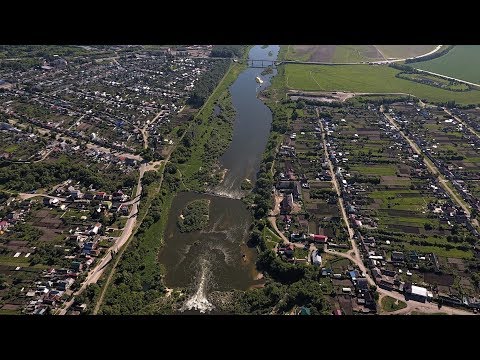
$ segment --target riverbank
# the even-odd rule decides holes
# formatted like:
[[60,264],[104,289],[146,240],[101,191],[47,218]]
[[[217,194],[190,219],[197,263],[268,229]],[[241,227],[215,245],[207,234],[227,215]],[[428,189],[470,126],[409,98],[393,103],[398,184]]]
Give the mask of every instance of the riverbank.
[[[270,128],[271,114],[267,107],[256,97],[260,89],[269,86],[269,75],[262,86],[258,85],[255,80],[262,69],[244,67],[231,86],[220,86],[217,92],[216,101],[207,106],[196,123],[198,132],[191,137],[196,140],[203,140],[212,133],[217,134],[225,116],[235,115],[233,120],[233,138],[218,162],[209,161],[211,154],[211,144],[216,142],[210,135],[205,142],[199,141],[192,147],[192,158],[178,166],[184,176],[184,180],[191,191],[179,193],[172,204],[170,218],[164,233],[165,245],[160,253],[159,261],[167,266],[165,282],[169,287],[181,287],[186,289],[190,296],[183,309],[187,310],[192,308],[201,311],[210,311],[209,295],[212,291],[247,290],[254,285],[259,285],[259,275],[255,267],[257,251],[247,246],[252,218],[250,212],[239,199],[248,179],[255,179],[258,168]],[[180,233],[175,223],[177,217],[187,202],[208,197],[212,201],[210,223],[205,229],[191,233]],[[207,164],[212,164],[217,173],[223,175],[222,170],[229,169],[225,176],[218,176],[222,183],[215,187],[213,168],[208,170]],[[263,58],[264,54],[255,47],[250,53],[250,58]],[[208,188],[208,194],[201,193],[204,188]],[[267,50],[279,50],[274,47]],[[199,169],[190,169],[196,165]]]
[[[144,208],[146,212],[144,226],[140,228],[122,258],[114,275],[113,282],[117,286],[110,286],[107,290],[104,303],[101,308],[100,313],[107,314],[132,314],[144,311],[159,298],[163,298],[166,293],[166,289],[163,284],[163,279],[165,271],[163,266],[158,263],[158,253],[164,243],[163,234],[168,218],[170,207],[177,192],[186,189],[184,184],[185,174],[178,168],[179,164],[175,156],[176,152],[183,151],[177,147],[173,154],[170,162],[166,165],[165,178],[159,191],[152,201],[152,205]],[[218,89],[228,89],[229,84],[234,81],[243,66],[237,63],[232,63],[228,71],[203,106],[198,112],[185,132],[181,142],[185,144],[188,131],[198,131],[198,125],[204,124],[212,112],[216,99],[223,93]],[[161,310],[151,310],[155,313],[166,313],[173,311],[173,307],[177,307],[171,299],[168,306],[161,306]],[[182,301],[180,297],[175,297],[176,301]],[[188,166],[192,159],[183,164]]]
[[[177,164],[183,175],[183,181],[190,190],[195,191],[204,191],[209,187],[217,185],[222,179],[222,170],[215,172],[215,165],[219,158],[228,147],[232,139],[233,128],[233,124],[235,117],[235,111],[232,105],[229,88],[241,72],[246,68],[245,64],[234,63],[224,78],[207,101],[202,109],[195,118],[195,125],[192,130],[193,144],[189,148],[190,152],[190,156],[187,161]],[[215,105],[221,109],[219,115],[214,115]]]

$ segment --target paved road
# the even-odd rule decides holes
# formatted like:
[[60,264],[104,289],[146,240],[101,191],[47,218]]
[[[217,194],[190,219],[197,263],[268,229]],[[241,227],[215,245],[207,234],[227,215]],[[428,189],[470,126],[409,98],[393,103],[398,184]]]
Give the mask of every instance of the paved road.
[[[408,59],[415,59],[430,55],[440,50],[443,45],[437,45],[437,47],[430,52],[413,57],[407,58],[393,59],[373,61],[353,62],[336,63],[326,62],[301,61],[287,60],[281,61],[281,63],[303,64],[322,65],[355,65],[371,63],[372,64],[388,64],[398,62],[402,62]],[[381,55],[385,58],[383,54]],[[462,80],[454,79],[460,81]]]
[[441,74],[428,71],[421,69],[416,68],[416,70],[420,72],[429,74],[444,78],[449,80],[453,80],[458,82],[463,83],[474,86],[479,87],[480,87],[480,84],[475,83],[460,79],[451,77]]
[[[377,61],[371,63],[380,64],[387,64],[396,62],[400,62],[404,61],[408,59],[415,59],[430,55],[440,50],[440,48],[444,45],[437,45],[437,47],[431,51],[427,53],[419,55],[414,57],[397,59],[391,59],[383,61]],[[382,56],[384,56],[382,52]]]

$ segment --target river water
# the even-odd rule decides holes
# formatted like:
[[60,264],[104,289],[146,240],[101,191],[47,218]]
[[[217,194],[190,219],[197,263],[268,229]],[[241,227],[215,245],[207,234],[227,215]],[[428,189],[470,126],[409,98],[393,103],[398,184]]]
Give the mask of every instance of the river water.
[[[272,117],[270,110],[257,98],[258,92],[269,86],[271,77],[275,75],[276,70],[270,75],[261,76],[262,68],[246,68],[230,87],[233,104],[236,110],[232,143],[220,160],[223,168],[227,169],[227,173],[222,183],[211,191],[220,196],[186,192],[178,194],[173,201],[165,233],[165,243],[158,260],[166,266],[165,282],[168,287],[183,287],[189,289],[190,297],[183,306],[182,310],[193,310],[202,312],[215,311],[207,297],[212,290],[225,291],[233,289],[245,290],[258,283],[255,266],[256,251],[246,246],[252,219],[251,214],[240,199],[244,194],[240,187],[243,180],[248,179],[254,182],[267,141],[270,129]],[[180,233],[177,226],[177,219],[187,203],[197,199],[210,199],[210,219],[205,229],[189,233]],[[273,45],[263,48],[259,44],[250,50],[249,59],[263,59],[276,60],[280,46]],[[264,81],[261,85],[256,82],[257,75]]]

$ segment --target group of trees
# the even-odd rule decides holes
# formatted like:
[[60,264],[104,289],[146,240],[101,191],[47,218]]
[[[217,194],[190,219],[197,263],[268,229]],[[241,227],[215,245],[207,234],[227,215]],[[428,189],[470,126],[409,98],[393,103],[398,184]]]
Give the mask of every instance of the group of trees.
[[230,65],[230,60],[217,60],[213,65],[210,70],[204,73],[198,80],[195,85],[194,89],[191,93],[187,103],[193,107],[198,108],[202,106],[206,100],[208,98],[227,71]]
[[243,56],[244,50],[245,52],[246,46],[244,45],[215,45],[212,50],[210,56],[213,57],[226,57],[230,58],[235,57],[239,57]]
[[328,200],[333,199],[333,203],[337,202],[336,201],[337,195],[335,191],[331,189],[311,189],[310,192],[310,198]]
[[118,315],[133,314],[137,313],[160,297],[165,293],[165,288],[162,281],[162,268],[156,261],[156,259],[161,242],[159,240],[162,234],[154,233],[151,226],[160,220],[165,199],[163,194],[166,194],[167,190],[160,192],[152,201],[150,209],[143,221],[134,238],[123,255],[114,275],[113,282],[107,291],[104,303],[101,309],[101,314],[114,315]]
[[68,267],[71,260],[65,258],[65,252],[64,248],[54,246],[54,244],[47,243],[37,246],[35,253],[31,256],[30,263],[31,265],[42,264],[59,267]]
[[351,182],[354,183],[369,183],[375,185],[376,185],[380,184],[381,180],[380,177],[372,176],[365,176],[357,174],[354,174],[350,179]]
[[202,229],[208,224],[209,214],[209,200],[203,199],[199,199],[191,202],[187,204],[182,213],[183,218],[179,218],[177,222],[180,232],[189,232]]
[[68,179],[79,181],[87,186],[91,184],[96,188],[111,192],[123,187],[129,187],[135,185],[135,175],[131,173],[127,175],[112,171],[108,172],[101,172],[94,166],[87,167],[84,163],[79,162],[67,157],[54,162],[48,162],[17,164],[6,163],[0,164],[0,185],[20,192],[24,192],[57,184]]

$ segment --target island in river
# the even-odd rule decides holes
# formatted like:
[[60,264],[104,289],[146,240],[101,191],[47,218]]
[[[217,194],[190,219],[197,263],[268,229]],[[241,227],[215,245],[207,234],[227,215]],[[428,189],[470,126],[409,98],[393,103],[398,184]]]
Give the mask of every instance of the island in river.
[[198,230],[202,230],[208,224],[209,218],[209,211],[210,199],[198,199],[192,201],[187,204],[181,213],[177,222],[180,232],[190,232]]

